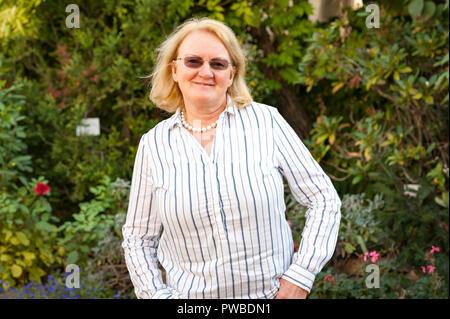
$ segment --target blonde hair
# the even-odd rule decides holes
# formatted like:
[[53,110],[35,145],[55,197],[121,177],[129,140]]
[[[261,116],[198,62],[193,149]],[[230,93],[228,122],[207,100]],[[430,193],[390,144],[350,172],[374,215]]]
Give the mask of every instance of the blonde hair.
[[246,64],[245,56],[241,47],[232,29],[221,22],[207,18],[193,18],[186,21],[175,29],[169,36],[157,49],[156,64],[151,76],[151,88],[149,98],[156,106],[168,112],[173,113],[179,108],[183,108],[184,104],[183,97],[177,83],[173,80],[171,66],[173,60],[177,57],[178,49],[180,45],[187,35],[194,31],[202,30],[210,32],[217,36],[223,43],[229,53],[234,70],[234,74],[233,81],[227,92],[233,103],[240,109],[253,101],[249,90],[245,82],[244,75]]

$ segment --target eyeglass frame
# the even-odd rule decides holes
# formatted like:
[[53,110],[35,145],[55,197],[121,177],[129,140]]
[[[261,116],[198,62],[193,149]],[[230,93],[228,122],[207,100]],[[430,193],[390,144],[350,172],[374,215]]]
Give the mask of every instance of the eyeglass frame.
[[[174,62],[178,60],[184,60],[189,57],[193,57],[201,59],[203,62],[198,68],[194,68],[187,66],[186,66],[185,62],[184,65],[188,68],[193,69],[197,69],[203,66],[203,64],[207,61],[210,66],[211,69],[217,71],[223,71],[227,70],[230,65],[231,65],[234,69],[235,65],[234,63],[222,58],[205,59],[202,58],[194,55],[195,56],[191,56],[179,57],[177,58],[172,60],[172,62]],[[218,59],[223,60],[227,62],[227,66],[226,69],[220,70],[214,69],[209,62],[214,59]]]

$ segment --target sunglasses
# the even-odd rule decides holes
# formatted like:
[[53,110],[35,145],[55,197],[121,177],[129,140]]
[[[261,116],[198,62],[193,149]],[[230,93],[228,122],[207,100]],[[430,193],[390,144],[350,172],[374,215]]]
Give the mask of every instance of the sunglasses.
[[201,67],[205,61],[206,61],[210,64],[211,69],[220,71],[225,70],[226,70],[231,63],[232,66],[232,63],[224,59],[218,58],[214,58],[210,60],[206,60],[203,59],[199,57],[186,57],[182,58],[178,58],[174,60],[183,60],[186,67],[196,69]]

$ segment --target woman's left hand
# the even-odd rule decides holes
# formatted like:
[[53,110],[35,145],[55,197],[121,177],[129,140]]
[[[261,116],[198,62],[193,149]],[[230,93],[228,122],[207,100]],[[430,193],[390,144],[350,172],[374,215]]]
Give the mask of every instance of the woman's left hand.
[[275,299],[306,299],[308,292],[300,287],[282,278],[280,278],[280,287],[276,296]]

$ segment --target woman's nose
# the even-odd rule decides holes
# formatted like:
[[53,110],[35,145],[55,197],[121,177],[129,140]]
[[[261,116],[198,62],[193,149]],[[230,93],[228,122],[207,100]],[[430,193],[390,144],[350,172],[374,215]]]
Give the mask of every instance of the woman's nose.
[[213,75],[213,73],[211,69],[210,65],[208,61],[204,61],[204,62],[200,68],[198,73],[199,73],[200,76],[205,77],[212,77]]

